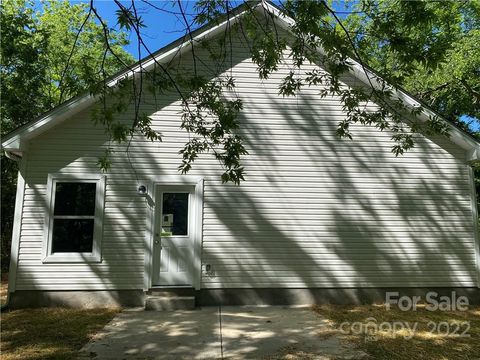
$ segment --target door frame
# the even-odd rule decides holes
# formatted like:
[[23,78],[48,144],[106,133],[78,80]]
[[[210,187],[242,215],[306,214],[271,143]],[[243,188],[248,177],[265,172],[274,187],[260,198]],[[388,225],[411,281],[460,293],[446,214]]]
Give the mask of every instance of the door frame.
[[158,186],[193,186],[194,205],[192,209],[192,225],[193,231],[192,235],[193,245],[193,262],[191,265],[192,281],[192,285],[196,290],[200,290],[201,278],[201,250],[203,234],[202,235],[203,225],[203,201],[204,181],[203,177],[197,177],[185,175],[175,175],[171,176],[159,176],[151,180],[147,190],[147,221],[145,241],[144,281],[144,290],[146,291],[152,287],[154,264],[154,237],[156,226],[157,226],[155,212],[157,207],[161,208],[160,199],[156,199],[156,190]]

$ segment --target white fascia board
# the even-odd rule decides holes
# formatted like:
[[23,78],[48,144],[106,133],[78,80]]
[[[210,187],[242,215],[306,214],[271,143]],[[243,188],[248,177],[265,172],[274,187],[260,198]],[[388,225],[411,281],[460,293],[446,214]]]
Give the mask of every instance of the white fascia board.
[[291,18],[287,16],[274,6],[267,1],[262,0],[261,4],[266,11],[271,13],[272,14],[277,18],[283,21],[283,23],[279,23],[279,24],[282,28],[287,29],[289,30],[291,26],[295,25],[295,21]]
[[[437,117],[446,123],[449,129],[449,136],[450,140],[468,152],[466,161],[478,160],[480,153],[480,145],[476,141],[465,134],[452,124],[440,116],[424,106],[402,90],[392,88],[392,99],[402,101],[402,103],[412,108],[421,108],[422,110],[420,114],[416,118],[424,122],[429,120],[430,118]],[[352,74],[366,85],[370,87],[372,85],[377,90],[382,90],[382,80],[377,77],[379,76],[366,69],[364,69],[362,65],[353,59],[349,59],[353,64],[350,70]]]
[[[185,41],[176,47],[150,59],[148,59],[142,64],[138,64],[135,68],[130,71],[129,76],[134,72],[136,73],[142,71],[149,70],[154,67],[156,63],[165,63],[169,61],[178,54],[182,53],[184,51],[188,50],[192,43],[198,42],[215,36],[219,33],[223,31],[225,26],[230,22],[233,26],[246,11],[245,10],[213,27],[208,29],[192,38]],[[116,81],[120,80],[120,79],[125,77],[125,75],[121,75]],[[259,6],[257,4],[257,9]]]
[[[213,37],[222,31],[229,21],[233,26],[246,11],[245,10],[226,20],[217,25],[210,28],[190,39],[190,38],[177,46],[158,55],[147,59],[143,62],[138,64],[110,81],[107,85],[109,86],[113,86],[123,79],[132,77],[133,74],[137,74],[141,72],[150,70],[158,63],[166,63],[176,56],[188,50],[193,43]],[[260,3],[256,8],[260,7]]]
[[[401,90],[392,88],[392,100],[399,100],[409,107],[417,108],[422,107],[422,112],[416,117],[420,120],[425,122],[432,117],[438,117],[448,125],[449,129],[449,136],[451,141],[459,146],[467,152],[466,161],[471,161],[480,160],[480,144],[442,117],[425,107],[405,92]],[[381,90],[383,80],[377,75],[366,69],[356,60],[350,58],[346,61],[352,64],[349,68],[350,73],[369,87],[373,85],[376,90]],[[278,25],[291,33],[291,27],[296,23],[293,19],[285,15],[275,7],[264,1],[263,5],[265,9],[273,14]],[[326,55],[324,49],[320,47],[316,50],[322,55]]]
[[10,151],[26,151],[26,141],[44,132],[68,118],[81,111],[91,105],[95,102],[95,97],[91,95],[86,95],[77,97],[59,107],[25,128],[21,128],[10,136],[6,140],[2,142],[2,149]]
[[[4,150],[11,151],[25,151],[25,141],[30,139],[46,131],[95,103],[99,97],[87,94],[76,98],[60,106],[28,126],[19,129],[4,140],[1,145]],[[107,87],[113,87],[120,81],[138,74],[143,71],[147,71],[154,67],[155,63],[166,63],[174,57],[183,52],[189,49],[192,44],[192,39],[188,39],[177,46],[142,62],[125,71],[107,83]],[[232,24],[236,23],[246,10],[245,10],[208,29],[193,37],[193,43],[212,37],[223,31],[228,22]],[[261,4],[256,5],[257,10]]]
[[[25,151],[24,140],[30,139],[47,130],[96,102],[96,97],[91,95],[85,95],[60,107],[32,124],[9,137],[1,144],[5,150],[16,151]],[[157,63],[166,63],[178,54],[186,50],[193,43],[190,39],[175,47],[143,62],[126,71],[110,81],[106,86],[113,87],[122,79],[129,78],[142,71],[149,70]],[[443,119],[450,127],[450,139],[459,146],[467,151],[467,161],[480,160],[480,145],[447,121]],[[294,25],[295,21],[284,14],[274,6],[265,1],[263,1],[254,7],[259,12],[266,11],[274,15],[277,25],[286,30],[291,31],[290,27]],[[354,65],[349,69],[353,75],[370,87],[370,81],[378,90],[382,87],[376,75],[365,69],[356,60],[348,59]],[[208,29],[194,37],[193,42],[212,37],[222,31],[229,21],[233,24],[247,11],[245,10],[215,26]],[[402,101],[408,106],[417,107],[422,105],[400,89],[393,92],[393,97]],[[422,106],[422,113],[417,117],[424,122],[436,114]],[[318,51],[324,56],[325,52],[319,47]]]

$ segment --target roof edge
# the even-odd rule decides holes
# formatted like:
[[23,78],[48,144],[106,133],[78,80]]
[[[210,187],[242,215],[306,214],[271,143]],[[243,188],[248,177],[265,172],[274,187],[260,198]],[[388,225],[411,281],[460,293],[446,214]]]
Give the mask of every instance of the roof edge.
[[[263,5],[262,0],[256,0],[248,4],[245,3],[232,10],[229,16],[225,15],[216,23],[208,23],[195,30],[189,35],[185,35],[172,42],[149,55],[135,62],[126,69],[121,70],[106,79],[107,86],[112,87],[123,79],[131,77],[143,70],[149,70],[157,62],[168,61],[168,57],[177,54],[179,50],[185,49],[191,44],[192,40],[196,41],[207,36],[212,36],[223,29],[228,22],[237,21],[240,16],[247,10],[251,8],[257,8]],[[2,149],[9,150],[22,150],[22,140],[28,140],[56,125],[67,117],[77,113],[97,100],[97,97],[87,93],[83,93],[72,98],[42,114],[33,120],[13,130],[2,137],[1,145]],[[78,104],[86,104],[86,106],[78,107]]]
[[[110,77],[107,81],[107,86],[113,86],[126,77],[131,77],[142,70],[147,70],[157,62],[165,61],[190,45],[192,41],[197,41],[201,38],[213,36],[218,32],[222,31],[228,22],[237,21],[242,14],[249,8],[262,8],[272,14],[280,26],[286,30],[291,31],[290,27],[296,22],[287,16],[274,4],[266,0],[259,0],[252,4],[244,3],[232,11],[229,17],[225,16],[218,22],[205,24],[188,35],[183,36],[133,64],[128,68],[120,71]],[[86,108],[97,100],[97,96],[86,93],[72,98],[4,136],[1,143],[3,149],[11,151],[22,151],[25,147],[24,142],[48,130],[67,118]],[[451,140],[467,152],[467,161],[475,161],[480,160],[480,141],[455,125],[400,87],[395,87],[394,96],[408,106],[415,108],[421,107],[423,109],[418,119],[425,121],[435,115],[449,126]],[[353,58],[349,58],[353,65],[349,72],[365,84],[369,85],[372,79],[375,86],[381,87],[379,80],[383,78],[372,69],[362,64]],[[322,48],[317,51],[323,52]]]
[[[426,121],[433,116],[437,117],[446,124],[449,128],[450,139],[467,152],[466,161],[480,161],[480,141],[465,131],[446,119],[440,114],[421,101],[417,99],[400,86],[394,87],[394,96],[408,106],[412,108],[421,108],[422,110],[418,120]],[[353,63],[353,66],[349,68],[349,72],[363,83],[369,87],[371,82],[379,91],[382,85],[378,79],[380,79],[388,85],[383,79],[381,75],[367,65],[362,64],[355,59],[349,57],[347,61]],[[283,23],[279,23],[285,30],[290,31],[290,27],[295,23],[294,19],[287,16],[283,13],[279,7],[269,1],[263,1],[265,8],[277,17],[276,18],[283,21]],[[321,48],[317,50],[324,54],[324,50]]]

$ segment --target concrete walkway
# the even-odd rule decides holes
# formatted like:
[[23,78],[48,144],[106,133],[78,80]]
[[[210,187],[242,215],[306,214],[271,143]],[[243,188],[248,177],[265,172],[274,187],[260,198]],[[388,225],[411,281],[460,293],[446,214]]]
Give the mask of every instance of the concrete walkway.
[[[321,335],[322,331],[328,330],[328,324],[308,308],[277,307],[207,307],[190,311],[158,312],[153,311],[131,310],[124,311],[111,321],[97,337],[95,341],[88,344],[80,351],[79,359],[265,359],[358,359],[366,356],[334,336],[326,337]],[[294,357],[286,354],[296,354]]]

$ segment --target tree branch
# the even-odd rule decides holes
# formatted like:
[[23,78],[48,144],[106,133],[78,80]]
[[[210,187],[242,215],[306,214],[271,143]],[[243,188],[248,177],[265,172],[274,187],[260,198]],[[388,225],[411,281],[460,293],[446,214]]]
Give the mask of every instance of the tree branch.
[[87,16],[85,18],[76,34],[73,46],[69,55],[60,79],[59,82],[58,88],[60,89],[60,94],[59,101],[57,105],[62,103],[65,90],[62,85],[68,69],[69,65],[74,53],[78,40],[83,29],[90,17],[92,12],[92,7],[90,6]]

